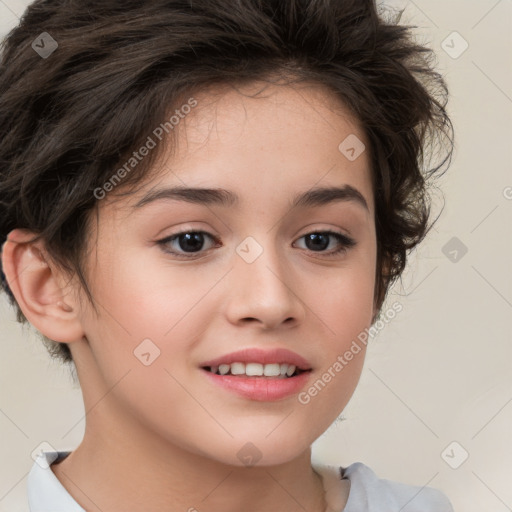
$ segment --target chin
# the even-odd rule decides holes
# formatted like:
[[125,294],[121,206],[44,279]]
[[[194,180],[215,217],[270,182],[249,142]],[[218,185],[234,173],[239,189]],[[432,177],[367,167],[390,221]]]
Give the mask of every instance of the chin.
[[267,434],[272,431],[261,431],[257,434],[251,435],[240,435],[224,443],[220,452],[215,454],[214,458],[219,461],[227,465],[239,467],[254,467],[275,466],[287,463],[302,455],[306,450],[310,449],[311,443],[305,442],[304,435],[297,432],[296,435],[292,435],[283,428],[280,436],[276,431],[269,435]]

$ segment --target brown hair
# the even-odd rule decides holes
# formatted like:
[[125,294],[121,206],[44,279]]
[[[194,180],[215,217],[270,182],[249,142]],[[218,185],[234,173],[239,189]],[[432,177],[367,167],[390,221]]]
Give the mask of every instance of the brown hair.
[[[433,51],[414,42],[410,28],[398,24],[400,17],[381,16],[372,0],[39,0],[27,8],[19,25],[3,40],[0,76],[0,245],[12,229],[23,228],[33,231],[44,240],[49,254],[68,272],[77,274],[91,302],[83,267],[88,222],[98,200],[94,193],[129,156],[187,95],[214,84],[232,84],[264,80],[277,76],[326,85],[355,115],[369,140],[374,185],[377,243],[376,303],[381,307],[390,285],[401,275],[406,263],[406,253],[423,239],[429,229],[430,201],[426,185],[449,164],[453,148],[453,128],[445,109],[448,94],[444,79],[433,69]],[[123,185],[140,183],[157,158],[160,145],[123,179]],[[71,362],[69,347],[43,338],[52,355]],[[2,286],[15,306],[19,322],[26,321],[2,273]],[[35,41],[54,52],[43,57],[33,45]],[[440,154],[435,164],[424,156]]]

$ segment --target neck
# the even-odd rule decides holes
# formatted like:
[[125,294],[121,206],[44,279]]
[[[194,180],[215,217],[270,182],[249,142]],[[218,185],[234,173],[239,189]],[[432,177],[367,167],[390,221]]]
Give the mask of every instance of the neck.
[[84,438],[78,448],[59,464],[52,466],[54,473],[74,499],[87,511],[123,512],[137,510],[179,512],[198,512],[203,509],[212,512],[260,512],[274,510],[293,512],[305,511],[324,512],[326,507],[321,477],[312,470],[311,463],[311,450],[309,449],[294,459],[279,465],[260,467],[231,466],[185,449],[153,434],[133,418],[109,418],[103,413],[109,409],[107,401],[88,412]]

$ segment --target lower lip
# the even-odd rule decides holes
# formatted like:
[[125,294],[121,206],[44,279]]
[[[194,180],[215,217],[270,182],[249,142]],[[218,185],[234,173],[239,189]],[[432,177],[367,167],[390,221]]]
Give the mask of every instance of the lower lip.
[[218,375],[206,370],[202,370],[211,381],[224,388],[246,398],[257,401],[276,401],[281,400],[298,393],[303,389],[310,377],[311,371],[306,371],[296,376],[288,378],[248,377],[225,375]]

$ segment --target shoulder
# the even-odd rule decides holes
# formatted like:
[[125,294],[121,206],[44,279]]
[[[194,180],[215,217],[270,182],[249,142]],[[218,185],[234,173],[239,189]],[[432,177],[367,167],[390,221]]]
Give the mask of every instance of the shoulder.
[[333,495],[332,482],[334,478],[350,480],[350,488],[348,500],[343,509],[330,508],[339,512],[454,512],[451,504],[447,497],[440,491],[430,487],[414,486],[379,478],[372,469],[359,461],[345,468],[330,466],[315,466],[316,470],[320,472],[325,482],[331,482],[330,494]]
[[[414,486],[379,478],[372,469],[362,463],[358,462],[340,470],[344,479],[348,478],[353,486],[351,496],[354,490],[355,505],[358,499],[363,503],[368,503],[368,511],[389,510],[407,512],[453,512],[453,508],[447,497],[439,490],[429,487]],[[350,495],[348,504],[350,504]]]

